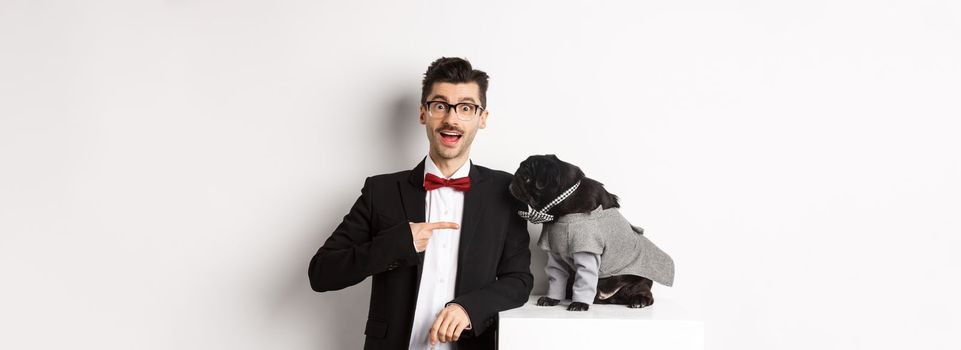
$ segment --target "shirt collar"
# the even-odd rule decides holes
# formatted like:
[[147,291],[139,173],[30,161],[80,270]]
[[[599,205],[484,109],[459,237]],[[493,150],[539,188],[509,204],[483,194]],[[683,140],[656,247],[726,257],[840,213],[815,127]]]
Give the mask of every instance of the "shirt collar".
[[470,158],[457,170],[449,178],[445,177],[433,161],[429,155],[426,157],[424,171],[424,177],[428,173],[434,174],[434,175],[444,179],[457,178],[464,177],[469,175],[470,167],[472,165],[472,161]]

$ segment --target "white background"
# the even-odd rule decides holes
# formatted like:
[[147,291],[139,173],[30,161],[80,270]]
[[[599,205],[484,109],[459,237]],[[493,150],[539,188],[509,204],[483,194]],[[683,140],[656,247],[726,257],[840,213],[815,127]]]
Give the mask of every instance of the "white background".
[[[360,349],[370,280],[340,292],[312,293],[306,278],[307,262],[357,198],[365,176],[412,168],[428,150],[416,112],[422,73],[439,56],[463,56],[491,75],[488,128],[478,133],[471,156],[478,164],[511,172],[529,154],[553,153],[579,166],[622,198],[623,213],[677,260],[676,286],[655,286],[655,295],[682,303],[705,320],[708,349],[959,349],[961,214],[961,127],[961,5],[955,1],[679,1],[615,2],[187,1],[0,1],[0,334],[0,349]],[[543,292],[542,255],[531,265]]]

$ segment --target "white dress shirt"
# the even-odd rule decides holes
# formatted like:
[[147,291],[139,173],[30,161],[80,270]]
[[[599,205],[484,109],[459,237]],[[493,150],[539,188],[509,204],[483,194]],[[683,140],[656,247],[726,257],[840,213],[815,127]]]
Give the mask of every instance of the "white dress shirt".
[[[417,298],[409,349],[431,349],[428,333],[438,314],[455,296],[455,284],[458,260],[460,229],[435,229],[426,248]],[[461,225],[464,203],[464,193],[445,186],[426,192],[425,205],[426,222],[453,222]],[[444,179],[457,178],[468,176],[471,163],[470,159],[449,177],[445,177],[428,155],[425,160],[424,177],[428,172]],[[442,343],[438,342],[434,349],[452,350],[456,348],[454,342]]]

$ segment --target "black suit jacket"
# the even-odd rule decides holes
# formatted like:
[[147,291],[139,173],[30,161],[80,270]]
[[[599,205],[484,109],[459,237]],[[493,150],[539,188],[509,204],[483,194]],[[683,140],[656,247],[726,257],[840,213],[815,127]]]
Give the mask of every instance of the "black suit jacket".
[[[406,349],[409,343],[424,253],[416,254],[409,222],[425,222],[425,191],[423,184],[425,158],[413,170],[368,177],[356,202],[340,224],[313,257],[308,268],[308,275],[312,289],[319,292],[342,289],[360,282],[373,275],[368,318],[365,330],[365,349]],[[533,284],[530,263],[529,238],[525,221],[517,215],[517,210],[527,209],[507,192],[512,174],[470,164],[471,189],[464,193],[464,209],[460,231],[458,263],[454,302],[465,308],[471,320],[472,329],[463,332],[458,343],[458,349],[494,349],[497,312],[522,306],[527,300]]]

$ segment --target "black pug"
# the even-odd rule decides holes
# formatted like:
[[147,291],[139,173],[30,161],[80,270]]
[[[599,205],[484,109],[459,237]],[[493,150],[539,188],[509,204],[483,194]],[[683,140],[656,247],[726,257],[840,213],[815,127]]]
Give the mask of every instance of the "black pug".
[[550,279],[550,292],[536,302],[540,306],[555,306],[563,298],[573,295],[568,311],[588,311],[590,303],[626,305],[631,308],[642,308],[653,304],[654,300],[651,290],[653,280],[669,286],[673,283],[674,261],[646,238],[641,228],[631,225],[619,213],[618,197],[604,189],[603,184],[587,177],[579,167],[560,160],[553,154],[531,156],[521,163],[509,187],[511,194],[529,206],[529,210],[518,214],[531,222],[544,224],[538,245],[549,253],[548,265],[545,269]]

